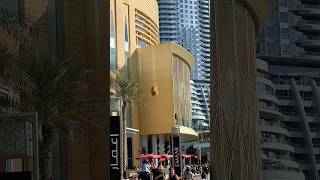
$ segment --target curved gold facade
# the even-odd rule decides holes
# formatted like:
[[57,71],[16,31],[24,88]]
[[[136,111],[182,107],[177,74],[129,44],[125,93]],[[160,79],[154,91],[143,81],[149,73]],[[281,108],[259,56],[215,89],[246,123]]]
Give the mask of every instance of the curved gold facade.
[[150,0],[147,2],[144,0],[110,0],[110,10],[111,22],[110,23],[114,25],[115,37],[115,44],[116,60],[117,68],[120,69],[124,66],[126,62],[130,57],[130,56],[138,47],[158,44],[160,42],[159,35],[159,26],[158,9],[158,5],[156,0]]
[[212,39],[214,52],[212,52],[211,77],[213,77],[211,84],[212,89],[211,94],[211,107],[212,111],[211,130],[211,142],[213,149],[211,156],[211,162],[214,168],[211,174],[211,179],[228,180],[258,180],[260,177],[260,144],[258,122],[258,113],[256,89],[255,42],[255,36],[261,26],[264,22],[268,12],[269,0],[221,0],[213,2],[211,8],[213,16],[211,20]]
[[[191,107],[190,84],[189,79],[191,70],[194,66],[194,62],[192,56],[188,51],[177,45],[172,43],[167,43],[165,44],[151,46],[144,48],[138,48],[132,56],[131,67],[131,77],[139,83],[140,87],[144,94],[142,101],[139,104],[139,111],[138,116],[134,122],[134,128],[139,129],[141,135],[166,134],[172,134],[172,129],[176,126],[183,126],[185,130],[191,127]],[[157,87],[158,93],[152,93],[153,87]],[[194,135],[193,131],[189,130],[184,132],[193,132],[189,135]]]

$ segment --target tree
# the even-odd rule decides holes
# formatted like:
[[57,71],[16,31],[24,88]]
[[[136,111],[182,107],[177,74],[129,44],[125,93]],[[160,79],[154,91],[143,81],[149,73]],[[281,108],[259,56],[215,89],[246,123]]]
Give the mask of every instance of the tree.
[[[16,21],[15,17],[18,12],[12,12],[6,5],[3,1],[0,1],[0,63],[0,85],[4,86],[9,87],[11,91],[18,91],[22,86],[25,92],[30,92],[31,86],[32,84],[28,78],[25,74],[19,67],[19,54],[22,49],[21,47],[26,47],[30,40],[34,35],[29,26],[25,23],[20,23]],[[8,104],[10,99],[6,98],[0,97],[1,109]]]
[[34,51],[32,58],[22,60],[19,65],[20,69],[25,72],[32,84],[32,88],[30,93],[26,93],[23,88],[24,87],[19,88],[19,94],[21,98],[21,102],[19,104],[19,108],[24,111],[34,111],[38,113],[40,130],[39,155],[39,170],[40,180],[51,180],[52,176],[52,162],[54,147],[56,144],[56,133],[60,130],[64,130],[72,140],[74,129],[80,130],[80,125],[84,120],[87,124],[85,113],[95,109],[94,103],[90,104],[84,96],[87,88],[86,77],[87,71],[74,59],[60,59],[53,53],[42,51]]
[[122,110],[122,114],[121,131],[122,140],[123,144],[121,148],[124,156],[122,162],[123,162],[122,166],[125,171],[128,165],[127,160],[127,135],[126,131],[127,125],[127,119],[126,117],[128,105],[137,101],[141,100],[143,93],[139,90],[139,86],[138,83],[132,80],[126,78],[124,73],[116,70],[112,70],[114,71],[111,71],[111,86],[110,91],[111,89],[111,95],[121,98]]

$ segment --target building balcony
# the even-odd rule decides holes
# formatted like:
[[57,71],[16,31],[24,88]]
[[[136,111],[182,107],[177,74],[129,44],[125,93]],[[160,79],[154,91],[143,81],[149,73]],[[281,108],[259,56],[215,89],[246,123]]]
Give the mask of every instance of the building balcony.
[[206,29],[208,28],[202,28],[201,27],[200,32],[205,33],[206,33],[210,34],[210,28]]
[[301,47],[302,47],[307,50],[312,51],[314,51],[319,52],[320,50],[320,37],[315,37],[309,36],[307,37],[306,37],[297,41],[296,44]]
[[200,9],[209,9],[209,5],[207,4],[205,4],[201,3],[200,5]]
[[205,33],[202,33],[201,32],[200,37],[205,38],[210,38],[210,34]]
[[159,20],[160,18],[160,22],[165,21],[165,19],[172,19],[170,20],[175,19],[178,17],[174,15],[161,14],[160,12]]
[[257,82],[259,83],[266,84],[272,87],[274,87],[273,82],[270,80],[264,77],[257,77]]
[[206,39],[201,39],[202,42],[206,43],[210,43],[210,39],[204,38]]
[[296,7],[297,8],[293,10],[291,10],[295,13],[300,16],[308,18],[316,19],[320,19],[320,5],[314,5],[308,4],[304,4],[304,5]]
[[306,33],[311,34],[316,33],[320,33],[320,21],[308,20],[304,20],[303,22],[295,26],[296,30]]
[[[268,149],[279,150],[291,152],[293,153],[294,151],[294,147],[290,145],[289,145],[285,142],[274,142],[270,139],[266,139],[262,141],[261,148],[264,149]],[[272,141],[270,142],[267,141]]]
[[266,93],[259,92],[258,94],[258,98],[261,99],[271,101],[277,104],[278,104],[278,100],[279,101],[277,97],[275,95]]
[[206,118],[207,117],[198,115],[194,115],[193,114],[192,119],[197,120],[206,120]]
[[177,8],[178,7],[174,4],[170,5],[159,4],[159,9],[164,10],[162,11],[169,10],[176,10]]
[[199,9],[200,15],[204,14],[209,16],[209,10],[207,9],[200,9],[202,8]]
[[260,129],[261,132],[267,132],[281,134],[288,136],[290,135],[289,132],[289,131],[282,127],[274,125],[271,125],[261,124]]
[[209,13],[207,14],[208,13],[205,14],[203,13],[199,15],[201,19],[202,18],[210,19]]
[[315,52],[309,51],[311,52],[305,51],[305,54],[303,54],[307,57],[312,58],[319,58],[320,56],[320,52]]

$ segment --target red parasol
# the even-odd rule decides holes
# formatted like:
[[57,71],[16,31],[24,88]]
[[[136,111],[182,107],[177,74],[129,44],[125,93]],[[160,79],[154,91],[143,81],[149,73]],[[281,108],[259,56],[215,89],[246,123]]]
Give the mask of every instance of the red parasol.
[[166,158],[160,158],[159,162],[161,163],[166,161]]
[[[193,155],[181,154],[180,153],[180,157],[186,159],[190,159],[192,156]],[[178,154],[177,156],[179,156]]]
[[159,155],[149,154],[140,154],[138,158],[136,159],[153,159],[160,158],[160,156]]
[[166,154],[160,154],[159,156],[162,158],[169,159],[167,158],[172,158],[173,156],[174,155]]

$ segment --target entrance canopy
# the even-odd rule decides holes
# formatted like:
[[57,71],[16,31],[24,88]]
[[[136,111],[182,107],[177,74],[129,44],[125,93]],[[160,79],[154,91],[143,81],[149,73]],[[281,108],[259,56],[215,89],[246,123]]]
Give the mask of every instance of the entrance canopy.
[[198,133],[193,129],[189,127],[176,125],[172,130],[172,133],[178,135],[180,135],[183,141],[187,141],[198,140]]

